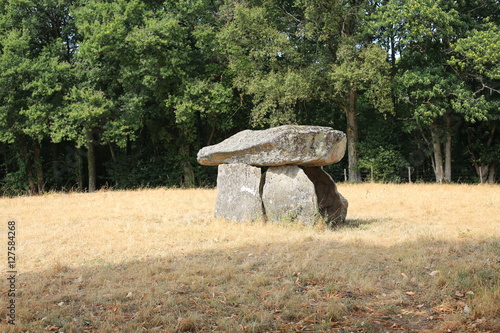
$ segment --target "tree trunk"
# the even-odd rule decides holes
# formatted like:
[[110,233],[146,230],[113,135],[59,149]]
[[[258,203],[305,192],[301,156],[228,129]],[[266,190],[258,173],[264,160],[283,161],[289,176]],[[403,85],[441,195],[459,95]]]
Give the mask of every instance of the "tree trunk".
[[96,167],[95,148],[94,141],[92,133],[92,131],[90,131],[86,133],[87,139],[87,152],[88,174],[88,192],[94,192],[96,189]]
[[36,181],[38,193],[40,194],[44,193],[44,185],[45,187],[43,168],[43,163],[41,153],[41,146],[39,141],[35,140],[34,141],[34,165],[36,176]]
[[488,178],[489,166],[488,164],[473,162],[476,172],[479,178],[480,183],[484,183]]
[[4,163],[2,163],[4,167],[4,172],[6,176],[9,172],[9,167],[7,162],[8,158],[8,154],[9,154],[7,149],[7,145],[6,144],[2,144],[2,151],[3,159]]
[[485,183],[494,184],[496,180],[496,169],[497,165],[495,162],[491,162],[487,164],[483,163],[474,163],[474,166],[479,177],[480,181],[480,183]]
[[489,167],[488,176],[488,183],[491,184],[495,184],[496,178],[496,167],[497,167],[496,163],[492,162],[494,163],[490,163]]
[[208,146],[212,144],[212,140],[215,133],[215,125],[212,125],[211,128],[210,134],[206,144],[206,146]]
[[396,65],[396,57],[395,42],[395,38],[392,34],[389,38],[390,38],[391,57],[391,70],[394,75],[394,73],[396,69],[395,63]]
[[83,161],[83,156],[85,155],[81,148],[75,147],[76,168],[77,184],[79,193],[84,191],[84,173],[83,168],[84,170]]
[[356,182],[361,181],[361,178],[358,165],[358,140],[359,142],[358,133],[357,108],[356,103],[357,93],[355,89],[351,89],[349,93],[349,106],[345,109],[346,113],[347,125],[347,143],[348,157],[349,179],[350,182]]
[[[497,164],[494,160],[493,162],[490,162],[488,173],[488,183],[493,184],[495,183],[496,179],[496,170]],[[491,148],[497,127],[496,123],[492,126],[490,138],[488,139],[487,146]]]
[[30,156],[28,147],[24,141],[25,140],[22,140],[21,147],[22,154],[25,165],[26,171],[26,175],[28,180],[29,188],[29,194],[31,195],[35,195],[36,193],[36,185],[34,179],[33,170]]
[[431,130],[432,142],[434,154],[434,164],[433,166],[435,174],[436,182],[442,183],[444,178],[443,167],[443,162],[441,146],[441,142],[438,131],[438,126],[435,120],[431,125]]
[[195,183],[195,176],[192,167],[191,163],[190,163],[187,161],[185,161],[183,165],[184,175],[183,183],[183,187],[185,187],[189,188],[194,187]]
[[190,188],[190,187],[194,187],[195,183],[195,178],[194,171],[193,171],[191,163],[189,161],[189,147],[187,143],[180,146],[179,152],[181,157],[181,164],[183,171],[183,173],[182,186]]
[[452,180],[452,174],[451,165],[452,167],[451,158],[452,137],[451,126],[451,117],[448,113],[445,117],[446,142],[445,143],[445,160],[444,177],[444,181],[449,182],[453,181]]
[[[471,148],[469,152],[471,155],[476,172],[480,180],[480,184],[486,182],[494,184],[496,180],[496,168],[498,164],[495,162],[489,162],[488,164],[482,163],[477,162],[477,156]],[[493,143],[494,138],[498,125],[494,124],[490,132],[490,136],[487,142],[486,146],[490,148]],[[471,136],[467,131],[467,140],[470,146],[472,144],[472,140]]]
[[[129,136],[127,136],[126,147],[126,155],[129,156],[132,154],[132,143]],[[154,141],[153,139],[153,143],[154,145]]]
[[116,163],[117,159],[116,153],[112,143],[111,142],[108,144],[110,151],[110,152],[112,159],[113,163]]

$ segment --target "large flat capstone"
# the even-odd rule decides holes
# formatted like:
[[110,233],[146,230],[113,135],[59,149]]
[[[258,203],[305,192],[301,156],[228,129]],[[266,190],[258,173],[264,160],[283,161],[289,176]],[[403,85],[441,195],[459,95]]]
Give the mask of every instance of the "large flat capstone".
[[345,153],[346,143],[346,134],[328,127],[285,125],[264,130],[244,130],[215,145],[205,147],[200,150],[197,157],[199,163],[203,165],[215,165],[235,163],[242,163],[255,166],[272,166],[289,165],[312,166],[322,166],[336,163],[342,159]]
[[261,185],[262,173],[260,168],[238,163],[239,164],[227,164],[219,165],[218,170],[217,184],[218,192],[215,210],[215,217],[239,222],[264,219],[264,213],[261,198]]

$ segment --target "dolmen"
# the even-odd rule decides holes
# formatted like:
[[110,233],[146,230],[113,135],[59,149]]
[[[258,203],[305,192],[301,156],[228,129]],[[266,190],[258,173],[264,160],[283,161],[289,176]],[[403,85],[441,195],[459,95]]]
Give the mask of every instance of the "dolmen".
[[266,220],[274,222],[285,221],[295,221],[307,224],[313,224],[322,219],[332,226],[344,222],[347,214],[348,202],[338,191],[333,179],[323,170],[323,166],[339,162],[344,157],[346,146],[346,134],[328,127],[285,125],[264,130],[244,130],[215,145],[204,147],[198,152],[197,159],[201,165],[218,165],[217,187],[218,191],[214,217],[235,221]]

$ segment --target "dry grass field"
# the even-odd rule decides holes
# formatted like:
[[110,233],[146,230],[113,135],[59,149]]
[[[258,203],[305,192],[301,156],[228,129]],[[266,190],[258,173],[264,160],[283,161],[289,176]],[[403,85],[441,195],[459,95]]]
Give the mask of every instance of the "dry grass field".
[[7,271],[7,221],[16,220],[17,287],[16,294],[16,326],[7,325],[8,283],[5,276],[0,284],[0,332],[500,332],[500,187],[484,185],[382,184],[339,184],[339,191],[349,200],[348,225],[331,229],[321,225],[308,226],[256,223],[239,224],[213,219],[216,191],[212,189],[152,189],[133,191],[105,191],[89,194],[48,194],[38,197],[0,198],[0,266]]

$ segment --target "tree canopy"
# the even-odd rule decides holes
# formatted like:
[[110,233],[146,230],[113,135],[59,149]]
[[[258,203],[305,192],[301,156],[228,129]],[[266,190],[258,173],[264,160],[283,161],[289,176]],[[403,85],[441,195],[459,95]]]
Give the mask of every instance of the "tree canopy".
[[2,194],[41,193],[47,189],[75,189],[92,191],[103,186],[130,188],[145,186],[203,186],[215,184],[216,169],[198,166],[195,153],[203,146],[216,143],[243,129],[256,129],[290,123],[331,126],[348,134],[348,150],[345,161],[328,168],[337,180],[361,181],[367,179],[386,181],[407,181],[409,171],[414,179],[442,181],[496,182],[500,157],[498,124],[500,120],[500,35],[498,2],[494,0],[452,1],[402,0],[293,0],[194,1],[56,0],[5,0],[0,5],[0,189]]

